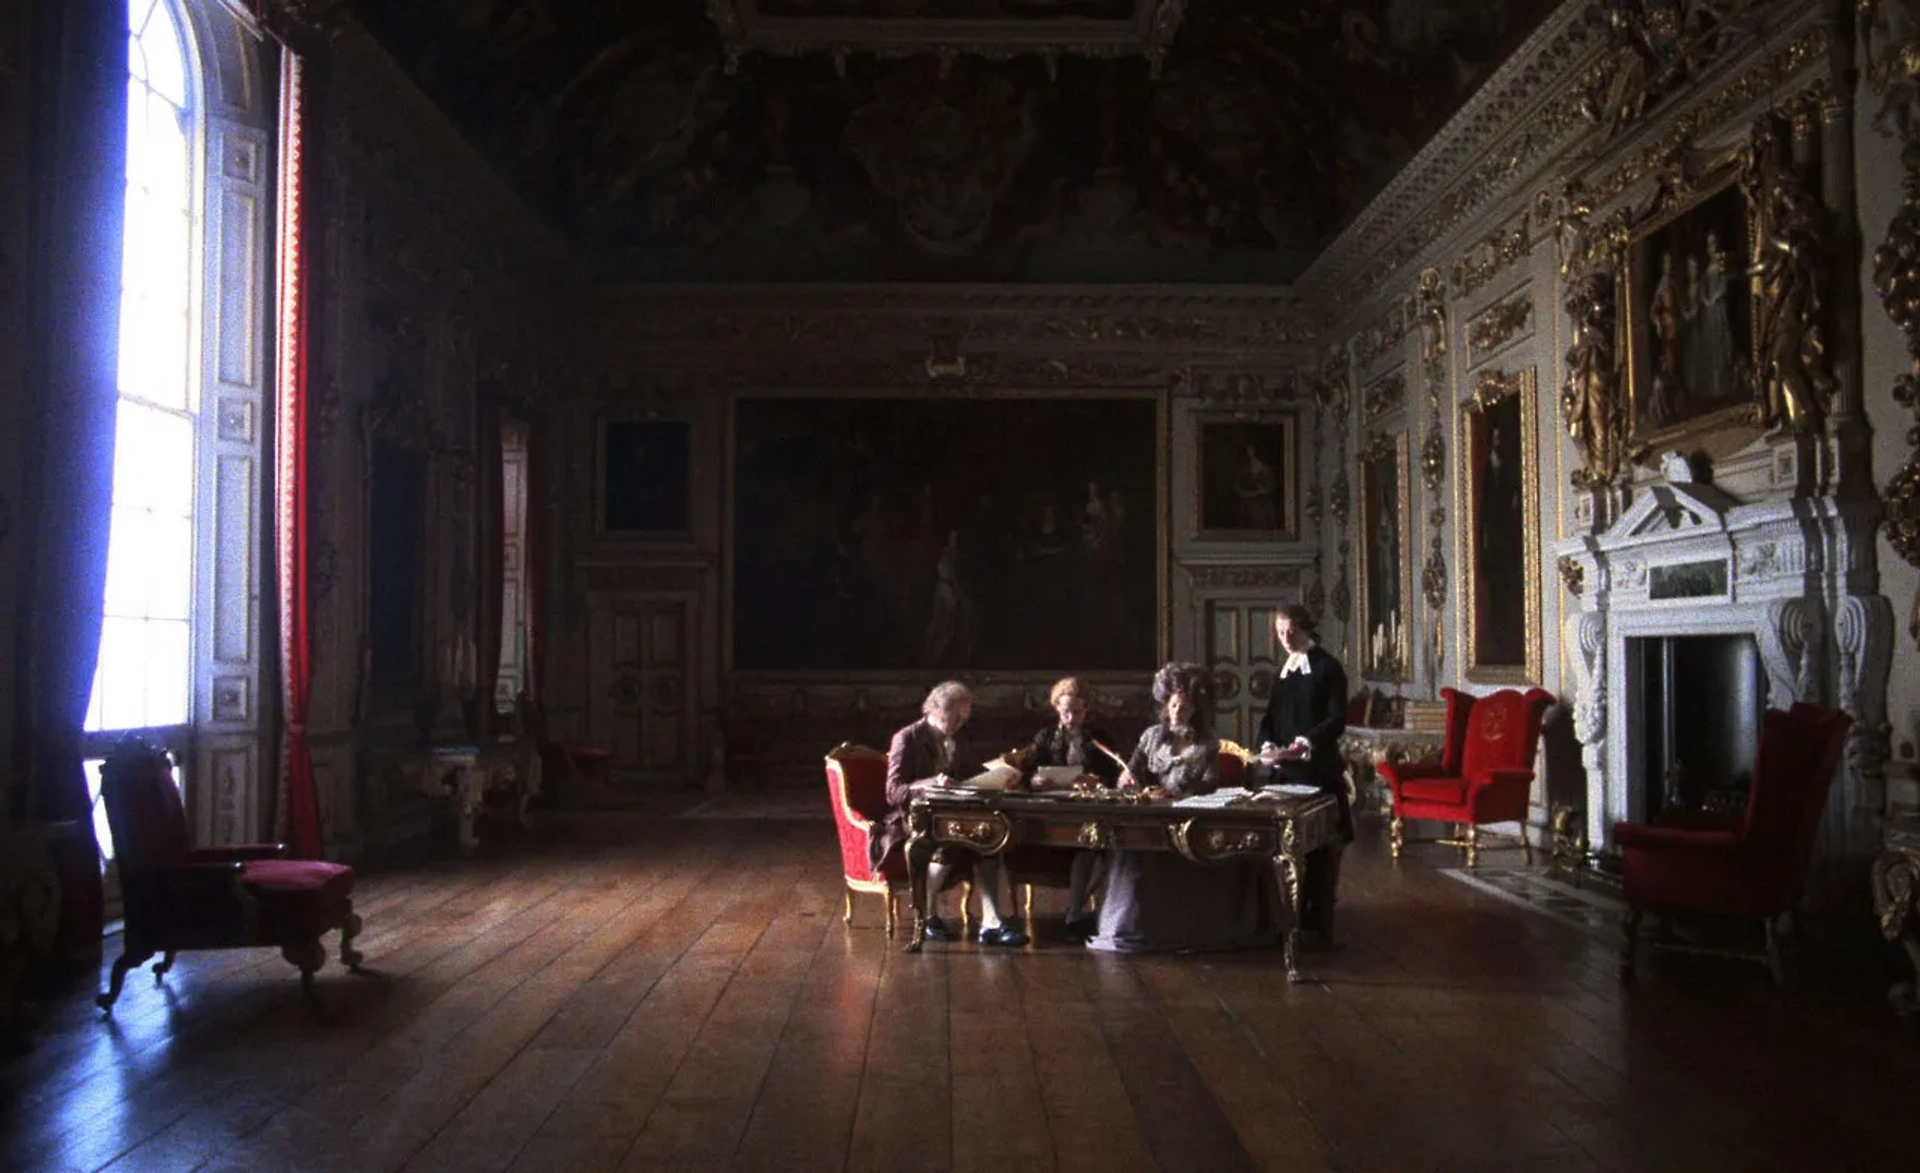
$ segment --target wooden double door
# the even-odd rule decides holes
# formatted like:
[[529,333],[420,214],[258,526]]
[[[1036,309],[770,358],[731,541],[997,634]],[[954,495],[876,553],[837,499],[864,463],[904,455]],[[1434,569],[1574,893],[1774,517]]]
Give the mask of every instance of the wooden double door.
[[594,744],[609,750],[615,783],[627,785],[678,784],[692,779],[696,761],[696,712],[692,661],[695,602],[691,595],[608,593],[594,596],[590,605],[590,676],[589,719]]
[[1214,676],[1218,735],[1253,750],[1259,748],[1254,742],[1281,661],[1273,627],[1277,605],[1269,601],[1215,598],[1204,600],[1206,664]]

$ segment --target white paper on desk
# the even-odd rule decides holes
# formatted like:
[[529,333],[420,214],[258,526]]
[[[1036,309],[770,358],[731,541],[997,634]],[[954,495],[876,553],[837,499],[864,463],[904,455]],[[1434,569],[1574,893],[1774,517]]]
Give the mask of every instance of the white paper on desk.
[[1208,794],[1183,797],[1173,801],[1171,805],[1176,808],[1195,809],[1221,809],[1235,801],[1246,797],[1247,792],[1239,788],[1225,788]]
[[1302,797],[1318,795],[1322,792],[1320,787],[1311,784],[1293,783],[1279,783],[1268,785],[1262,788],[1263,793],[1282,795],[1292,797]]
[[1018,783],[1020,776],[1020,770],[999,760],[989,764],[978,774],[960,781],[955,784],[966,789],[1003,791],[1009,789]]
[[1042,766],[1035,769],[1033,781],[1035,788],[1062,788],[1070,786],[1087,772],[1080,766],[1064,765],[1062,766]]

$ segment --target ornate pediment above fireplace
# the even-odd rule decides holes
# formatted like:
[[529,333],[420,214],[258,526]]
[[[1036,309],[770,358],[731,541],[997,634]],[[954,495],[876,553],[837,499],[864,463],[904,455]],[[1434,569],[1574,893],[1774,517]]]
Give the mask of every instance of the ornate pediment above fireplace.
[[1708,484],[1668,484],[1654,486],[1639,499],[1612,528],[1610,536],[1616,541],[1662,536],[1675,537],[1707,532],[1726,532],[1729,512],[1739,503],[1730,495]]
[[838,64],[855,54],[890,57],[929,53],[949,58],[963,54],[1001,59],[1023,56],[1062,57],[1145,57],[1156,76],[1185,13],[1189,0],[706,0],[707,10],[725,49],[729,73],[746,54],[763,53],[780,56],[831,55]]

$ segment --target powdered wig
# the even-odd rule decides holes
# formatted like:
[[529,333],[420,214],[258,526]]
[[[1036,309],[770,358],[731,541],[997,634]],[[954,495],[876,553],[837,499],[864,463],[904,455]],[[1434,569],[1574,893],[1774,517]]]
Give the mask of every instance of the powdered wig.
[[1065,697],[1075,697],[1091,705],[1093,698],[1093,690],[1078,677],[1069,676],[1058,680],[1052,687],[1049,694],[1049,707],[1055,706]]
[[961,682],[949,680],[936,685],[927,695],[922,706],[923,716],[931,716],[937,713],[947,711],[961,701],[971,701],[972,695],[969,688]]
[[1193,709],[1192,722],[1196,732],[1211,734],[1214,714],[1214,692],[1212,678],[1201,665],[1189,662],[1169,662],[1161,667],[1154,676],[1151,695],[1163,714],[1171,698],[1177,693],[1185,693]]

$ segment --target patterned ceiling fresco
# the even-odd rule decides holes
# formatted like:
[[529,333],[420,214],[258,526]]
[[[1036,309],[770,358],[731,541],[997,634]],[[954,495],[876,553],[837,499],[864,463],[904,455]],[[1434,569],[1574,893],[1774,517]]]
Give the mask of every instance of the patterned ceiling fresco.
[[[362,21],[472,142],[608,278],[644,280],[802,280],[1289,281],[1556,5],[1550,0],[1187,0],[1157,79],[1143,57],[918,55],[727,53],[703,0],[359,0]],[[1104,0],[759,0],[761,15],[886,25],[889,12],[950,21],[1113,20],[1133,5]]]

